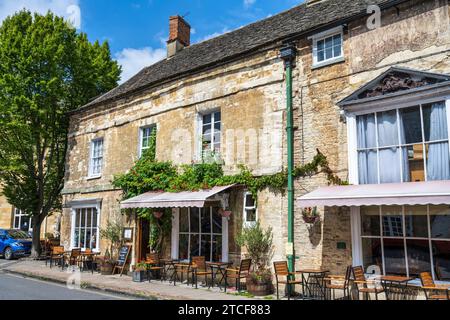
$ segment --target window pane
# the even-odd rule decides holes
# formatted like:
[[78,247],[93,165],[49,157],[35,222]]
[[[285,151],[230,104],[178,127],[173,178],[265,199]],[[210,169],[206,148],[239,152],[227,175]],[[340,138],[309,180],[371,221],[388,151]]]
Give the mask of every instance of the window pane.
[[91,237],[92,249],[98,248],[97,247],[97,233],[98,231],[96,227],[92,232],[93,232],[93,233]]
[[431,237],[438,239],[450,239],[450,211],[449,206],[430,206],[430,219]]
[[448,281],[450,280],[450,241],[432,241],[432,246],[433,258],[435,274],[437,280]]
[[74,245],[75,247],[79,247],[79,229],[76,229],[74,233]]
[[327,47],[325,51],[325,57],[327,60],[333,58],[333,48],[331,47]]
[[245,207],[255,207],[255,202],[253,197],[252,194],[246,194],[245,199]]
[[382,273],[382,259],[381,240],[378,238],[362,238],[363,263],[365,270],[369,267],[378,266],[380,273]]
[[85,227],[86,223],[86,211],[87,211],[86,209],[82,209],[81,214],[81,227]]
[[380,172],[380,183],[390,183],[401,182],[400,156],[400,148],[390,148],[388,149],[383,149],[379,151],[379,156],[380,166],[379,164]]
[[190,232],[193,233],[199,233],[199,208],[190,208]]
[[75,222],[75,227],[79,227],[80,223],[80,214],[81,210],[79,208],[77,211],[76,209]]
[[332,47],[333,45],[333,37],[329,37],[325,39],[325,48],[328,49]]
[[213,220],[213,233],[217,234],[221,234],[222,232],[222,216],[219,214],[218,209],[216,206],[214,209],[213,207],[213,212],[212,216]]
[[402,207],[400,206],[382,206],[382,214],[383,232],[384,236],[391,237],[403,237]]
[[380,210],[378,206],[372,206],[370,207],[361,207],[361,229],[362,227],[361,234],[364,236],[380,236]]
[[339,46],[334,46],[334,57],[338,57],[341,56],[341,45],[337,45]]
[[216,123],[221,121],[221,112],[218,112],[214,113],[214,120]]
[[407,239],[407,250],[408,258],[409,276],[418,276],[422,272],[431,272],[430,253],[429,244],[429,240],[411,240]]
[[202,208],[201,211],[202,215],[201,222],[201,232],[204,233],[211,233],[211,221],[210,208],[208,207],[206,208]]
[[392,239],[384,238],[383,241],[384,248],[385,262],[386,274],[399,275],[406,275],[405,258],[404,243],[403,239]]
[[85,229],[80,229],[80,248],[85,248]]
[[92,246],[91,231],[92,230],[88,229],[86,231],[86,248],[88,248],[92,249],[93,248]]
[[211,124],[211,114],[206,114],[208,115],[203,116],[203,123],[204,125],[209,124]]
[[324,40],[319,40],[321,41],[317,41],[317,49],[318,51],[322,51],[324,50],[324,46],[325,44]]
[[384,111],[386,112],[377,113],[377,117],[378,139],[379,147],[388,146],[393,146],[399,144],[398,136],[397,115],[396,110]]
[[95,208],[92,209],[93,213],[93,218],[92,225],[95,229],[97,226],[97,209]]
[[92,225],[92,209],[87,209],[86,212],[87,217],[86,215],[87,220],[86,227],[90,228]]
[[359,184],[377,184],[378,180],[377,151],[375,150],[369,150],[367,151],[362,151],[358,152],[358,157],[359,179]]
[[212,258],[211,260],[215,262],[222,262],[222,236],[214,235],[213,237],[212,250],[213,248]]
[[256,210],[252,209],[247,209],[246,211],[245,209],[246,215],[246,221],[249,222],[256,222]]
[[325,60],[325,54],[324,50],[321,50],[317,52],[317,61],[320,62]]
[[418,143],[423,141],[422,136],[421,118],[420,111],[420,107],[415,107],[411,108],[399,109],[401,121],[401,143],[406,144]]
[[446,109],[445,102],[439,102],[431,105],[427,105],[423,106],[424,129],[426,141],[434,141],[439,140],[448,139],[447,120]]
[[358,149],[374,148],[377,147],[376,139],[375,120],[375,114],[368,114],[367,115],[359,116],[357,118],[357,131]]
[[188,259],[189,257],[188,253],[189,251],[188,247],[189,245],[189,235],[187,234],[180,234],[179,237],[179,259],[184,260]]
[[190,238],[191,242],[190,247],[190,257],[196,256],[200,256],[200,249],[199,244],[200,246],[199,239],[199,235],[197,234],[191,234]]
[[189,218],[188,209],[186,208],[182,208],[180,209],[179,218],[179,232],[184,232],[188,233],[189,231]]
[[201,256],[205,256],[205,260],[207,261],[211,261],[211,235],[209,234],[207,235],[202,235],[201,238],[201,249],[200,254]]
[[403,171],[404,169],[403,178],[403,182],[412,182],[425,181],[425,176],[423,156],[423,144],[416,144],[418,145],[409,146],[405,148],[402,148],[403,163]]
[[445,180],[450,180],[450,151],[448,141],[443,143],[431,143],[426,145],[427,159],[427,177],[428,181]]
[[405,206],[405,229],[407,237],[416,237],[427,238],[428,236],[427,210],[427,206]]
[[19,216],[15,216],[14,221],[14,229],[20,229],[20,218]]

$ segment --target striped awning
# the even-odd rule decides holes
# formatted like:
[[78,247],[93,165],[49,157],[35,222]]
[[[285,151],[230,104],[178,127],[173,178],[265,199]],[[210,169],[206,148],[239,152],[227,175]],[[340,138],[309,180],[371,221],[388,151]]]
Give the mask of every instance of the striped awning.
[[197,207],[201,208],[204,207],[206,202],[216,195],[234,186],[234,185],[215,187],[209,190],[191,191],[186,191],[174,193],[166,192],[149,192],[127,200],[121,202],[121,209],[138,208],[166,208],[189,207]]
[[333,186],[320,188],[297,199],[299,206],[305,208],[319,206],[358,206],[381,205],[425,205],[429,204],[433,205],[446,204],[450,204],[450,181],[446,180],[444,181],[416,182],[406,183],[373,184],[369,185]]

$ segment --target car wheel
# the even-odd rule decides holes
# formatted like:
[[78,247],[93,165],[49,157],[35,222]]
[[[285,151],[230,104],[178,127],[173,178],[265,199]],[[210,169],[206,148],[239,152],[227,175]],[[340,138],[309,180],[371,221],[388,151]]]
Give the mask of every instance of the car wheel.
[[13,258],[13,253],[12,249],[8,247],[8,248],[5,249],[4,254],[4,258],[7,260],[12,260]]

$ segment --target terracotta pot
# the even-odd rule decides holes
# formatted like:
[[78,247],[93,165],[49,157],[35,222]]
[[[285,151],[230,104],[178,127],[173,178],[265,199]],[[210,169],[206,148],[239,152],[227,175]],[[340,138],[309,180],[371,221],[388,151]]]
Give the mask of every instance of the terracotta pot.
[[319,216],[304,216],[303,219],[306,223],[313,224],[317,222],[320,218]]

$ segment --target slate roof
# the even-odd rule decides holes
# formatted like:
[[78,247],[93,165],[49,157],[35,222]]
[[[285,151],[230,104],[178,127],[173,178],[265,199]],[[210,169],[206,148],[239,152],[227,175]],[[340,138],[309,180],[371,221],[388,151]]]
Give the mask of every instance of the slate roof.
[[172,58],[163,60],[145,68],[126,82],[90,102],[78,110],[80,110],[117,99],[133,92],[143,90],[156,84],[199,71],[215,65],[220,62],[231,60],[270,44],[313,31],[323,27],[352,20],[357,16],[366,16],[367,6],[376,4],[383,8],[391,6],[406,1],[380,0],[326,0],[326,1],[308,6],[304,3],[281,13],[209,40],[190,46],[179,52]]

